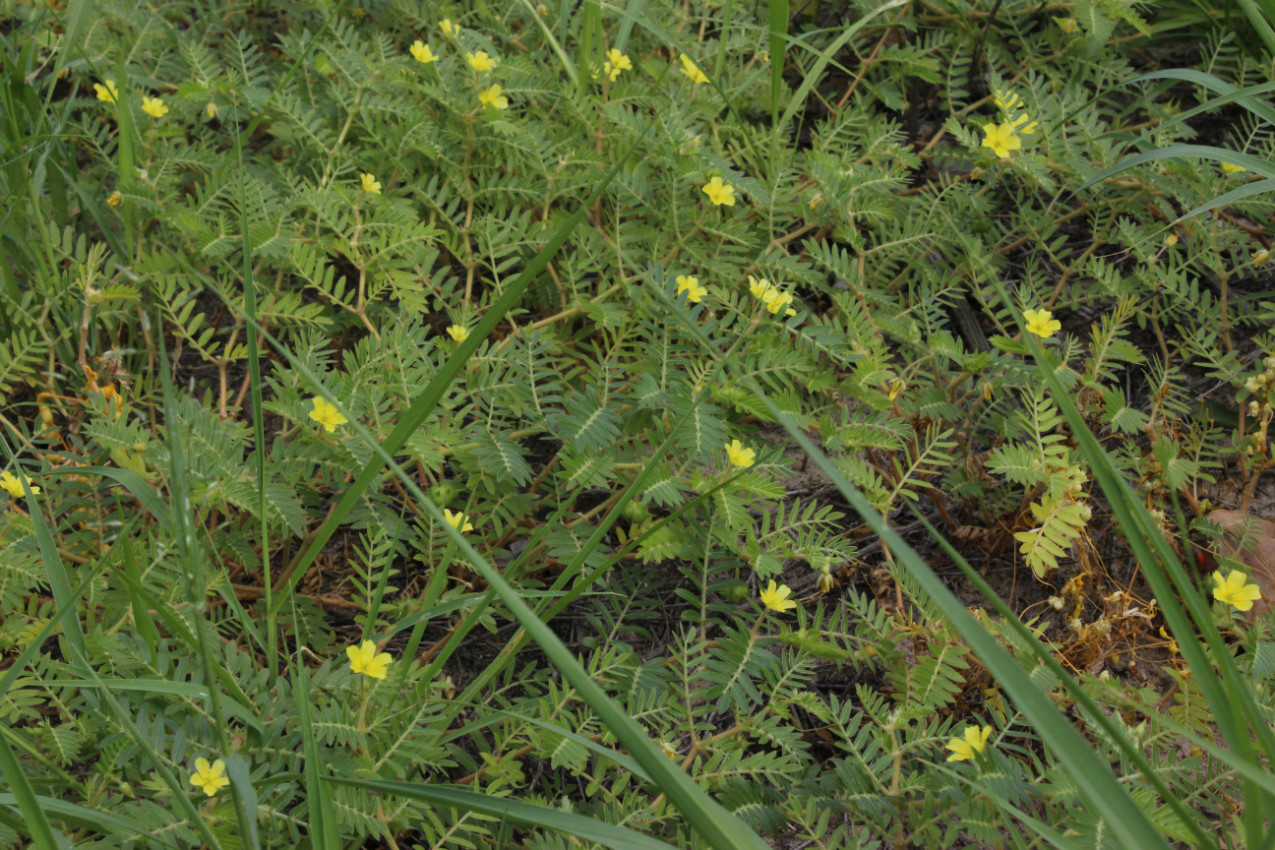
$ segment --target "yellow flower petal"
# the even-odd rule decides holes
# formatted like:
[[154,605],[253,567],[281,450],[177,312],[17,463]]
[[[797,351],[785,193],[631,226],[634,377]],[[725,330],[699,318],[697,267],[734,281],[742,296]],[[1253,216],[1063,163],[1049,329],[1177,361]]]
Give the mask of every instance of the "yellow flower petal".
[[747,468],[752,466],[755,461],[755,450],[751,448],[747,448],[737,439],[733,439],[730,443],[726,444],[725,448],[730,466],[738,468]]
[[154,118],[160,118],[167,114],[169,110],[160,98],[156,98],[144,97],[142,101],[142,110]]
[[679,58],[682,66],[681,72],[696,84],[708,83],[709,79],[703,72],[696,63],[685,54],[681,54]]
[[337,426],[348,423],[348,419],[332,404],[321,397],[317,396],[312,399],[313,408],[308,417],[323,426],[326,432],[330,433],[334,431]]
[[437,60],[438,56],[434,54],[430,46],[426,43],[420,40],[415,40],[411,47],[410,51],[414,59],[423,64],[431,63]]
[[701,189],[714,205],[723,205],[734,206],[735,202],[734,195],[734,186],[724,183],[720,177],[715,176]]
[[760,600],[767,609],[779,612],[785,612],[796,607],[797,603],[789,598],[793,590],[786,585],[779,585],[772,579],[760,595]]

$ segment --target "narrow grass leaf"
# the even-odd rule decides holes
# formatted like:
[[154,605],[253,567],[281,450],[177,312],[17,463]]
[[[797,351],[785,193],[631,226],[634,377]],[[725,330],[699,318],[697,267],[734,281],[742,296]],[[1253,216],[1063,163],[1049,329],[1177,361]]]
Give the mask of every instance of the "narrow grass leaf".
[[417,800],[438,806],[487,815],[533,827],[565,833],[587,841],[597,842],[605,847],[629,850],[671,850],[671,845],[629,829],[598,821],[579,815],[519,801],[462,789],[402,782],[330,778],[330,782],[393,796]]
[[31,784],[14,754],[8,741],[0,741],[0,771],[5,777],[13,798],[25,821],[26,831],[37,850],[68,850],[71,846],[65,837],[53,829],[39,801]]

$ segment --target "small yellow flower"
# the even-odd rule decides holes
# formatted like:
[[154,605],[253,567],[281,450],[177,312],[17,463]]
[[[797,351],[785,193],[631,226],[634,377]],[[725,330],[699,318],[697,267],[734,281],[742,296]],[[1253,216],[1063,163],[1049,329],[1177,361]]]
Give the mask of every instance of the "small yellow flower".
[[733,186],[722,181],[720,177],[715,176],[701,189],[714,205],[723,205],[734,206],[735,202]]
[[444,517],[447,523],[452,527],[464,533],[472,531],[474,527],[464,512],[453,512],[448,509],[443,509]]
[[952,753],[946,761],[961,761],[974,759],[975,755],[984,752],[987,743],[993,731],[990,726],[967,726],[964,731],[963,738],[952,738],[946,746]]
[[455,25],[448,19],[442,19],[439,23],[440,29],[447,38],[455,39],[460,34],[460,27]]
[[1259,267],[1267,263],[1271,257],[1268,249],[1260,249],[1252,254],[1252,260],[1254,267]]
[[749,275],[749,285],[750,293],[756,298],[765,302],[774,291],[774,288],[767,279],[757,279]]
[[698,278],[694,276],[678,275],[676,278],[677,289],[675,294],[687,293],[687,298],[690,303],[699,303],[707,292],[706,287],[700,286]]
[[1177,244],[1179,240],[1179,238],[1176,233],[1170,233],[1166,238],[1164,243],[1167,247],[1171,247]]
[[749,275],[749,283],[750,293],[764,304],[767,310],[772,314],[778,314],[781,309],[785,309],[785,316],[791,316],[796,315],[796,310],[788,306],[793,302],[793,296],[778,289],[765,279],[758,280]]
[[760,595],[760,600],[767,609],[779,612],[785,612],[796,607],[797,603],[789,598],[793,590],[786,585],[779,585],[772,579]]
[[[0,472],[0,489],[4,489],[15,499],[23,497],[24,493],[22,486],[22,479],[7,470]],[[27,481],[32,493],[38,495],[41,488]]]
[[1053,16],[1052,19],[1059,27],[1063,33],[1070,34],[1074,33],[1079,29],[1078,21],[1072,17],[1067,17]]
[[160,98],[143,97],[142,104],[143,111],[155,118],[160,118],[167,114],[169,110]]
[[94,84],[94,88],[98,100],[109,103],[116,103],[118,100],[118,90],[115,80],[105,80],[103,84]]
[[439,57],[433,53],[431,47],[426,43],[418,39],[411,46],[410,51],[415,60],[421,63],[426,64],[436,61]]
[[679,56],[682,67],[680,71],[695,84],[709,83],[709,79],[692,59],[684,53]]
[[630,58],[614,47],[607,51],[607,60],[604,64],[604,70],[608,75],[610,81],[614,82],[623,70],[632,70],[632,64]]
[[382,679],[386,678],[389,665],[394,661],[389,653],[377,653],[377,646],[372,640],[364,640],[359,647],[349,646],[346,651],[352,672],[377,679]]
[[195,760],[195,773],[191,775],[190,780],[193,785],[201,789],[209,797],[216,795],[220,789],[229,785],[230,781],[226,773],[226,767],[223,760],[218,759],[210,764],[207,759],[200,757]]
[[123,196],[118,190],[112,193],[106,200],[107,204],[112,207],[118,206],[122,202]]
[[1003,158],[1007,157],[1011,151],[1021,149],[1022,145],[1020,137],[1014,132],[1014,126],[1009,123],[995,124],[989,123],[984,125],[985,138],[982,143],[983,147],[991,148],[997,156]]
[[454,325],[448,327],[446,331],[453,340],[459,343],[463,342],[469,337],[469,332],[467,328],[462,325]]
[[1048,338],[1061,329],[1061,323],[1053,318],[1052,312],[1045,310],[1039,310],[1027,309],[1023,314],[1028,332],[1043,338]]
[[489,89],[478,93],[479,102],[484,105],[491,106],[498,110],[503,110],[507,108],[509,104],[508,99],[501,94],[503,88],[499,85],[493,84]]
[[676,759],[678,755],[677,748],[665,741],[662,741],[658,743],[665,755],[672,759]]
[[316,396],[312,400],[314,408],[309,414],[309,418],[321,424],[328,433],[333,432],[337,426],[348,423],[348,419],[333,405],[320,396]]
[[1216,585],[1213,591],[1214,598],[1218,600],[1231,605],[1240,611],[1249,611],[1253,606],[1254,602],[1261,599],[1261,591],[1259,585],[1247,583],[1247,576],[1239,570],[1232,570],[1224,580],[1221,571],[1216,571],[1211,575]]
[[206,114],[209,119],[216,119],[218,112],[217,105],[213,102],[209,102],[206,107]]
[[373,174],[369,173],[361,173],[360,176],[362,190],[366,193],[371,194],[381,194],[382,184],[377,180]]
[[1244,172],[1248,169],[1241,166],[1227,162],[1221,162],[1221,170],[1227,174],[1232,174]]
[[497,62],[484,51],[479,51],[476,53],[466,53],[466,58],[471,68],[478,72],[486,72],[492,70]]
[[738,439],[733,439],[730,443],[726,444],[725,449],[728,456],[728,461],[732,467],[741,468],[751,467],[755,461],[755,449],[744,447]]
[[765,301],[766,309],[772,314],[779,314],[780,310],[784,310],[784,316],[792,316],[796,315],[796,310],[789,306],[793,301],[793,297],[790,293],[782,292],[775,290]]

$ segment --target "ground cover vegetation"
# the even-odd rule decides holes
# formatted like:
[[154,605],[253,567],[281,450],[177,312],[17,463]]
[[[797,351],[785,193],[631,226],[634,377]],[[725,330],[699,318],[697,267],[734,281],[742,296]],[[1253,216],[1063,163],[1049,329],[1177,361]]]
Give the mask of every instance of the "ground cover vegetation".
[[1275,33],[1267,3],[995,0],[356,2],[229,5],[75,0],[3,6],[0,263],[0,846],[49,848],[1272,847],[1275,647],[1266,618],[1275,571],[1264,572],[1275,375],[1275,294],[1269,286]]

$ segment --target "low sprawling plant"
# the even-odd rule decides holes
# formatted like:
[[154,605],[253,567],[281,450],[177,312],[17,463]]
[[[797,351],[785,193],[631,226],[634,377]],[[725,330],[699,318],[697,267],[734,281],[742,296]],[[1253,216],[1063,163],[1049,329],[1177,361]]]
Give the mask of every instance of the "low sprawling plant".
[[968,2],[716,3],[407,4],[218,8],[192,0],[156,8],[113,3],[5,7],[0,292],[0,489],[0,845],[41,847],[767,847],[763,837],[814,847],[1270,847],[1273,644],[1265,622],[1240,618],[1258,590],[1233,558],[1212,582],[1182,567],[1215,530],[1202,520],[1215,505],[1248,509],[1274,459],[1267,436],[1275,397],[1275,299],[1261,287],[1272,201],[1269,27],[1257,0],[1232,14],[1199,4]]

